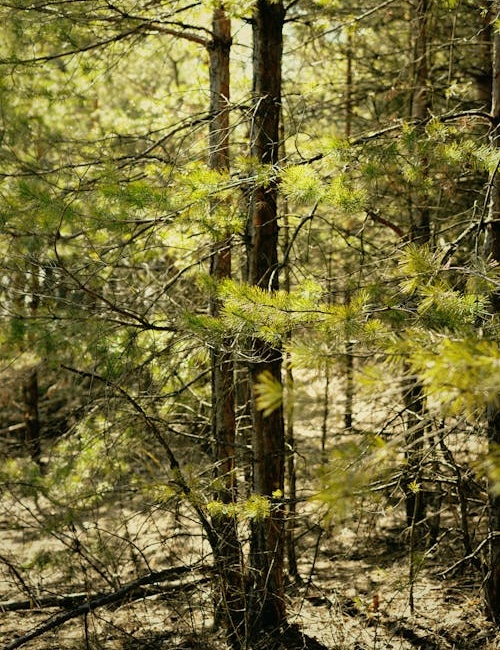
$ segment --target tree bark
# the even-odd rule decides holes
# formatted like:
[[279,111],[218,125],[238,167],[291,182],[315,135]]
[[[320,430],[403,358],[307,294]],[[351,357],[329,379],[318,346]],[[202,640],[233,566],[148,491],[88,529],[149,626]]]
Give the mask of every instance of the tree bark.
[[[414,60],[414,86],[411,103],[411,117],[422,122],[427,118],[430,105],[429,98],[429,56],[428,52],[429,46],[428,28],[430,7],[432,0],[418,0],[415,19],[416,31],[413,60]],[[430,223],[430,212],[427,202],[427,193],[419,188],[413,188],[411,199],[412,212],[411,217],[411,227],[410,238],[412,242],[419,244],[426,244],[431,240]],[[422,168],[422,177],[427,176],[428,162],[426,155],[420,157],[419,163]]]
[[492,94],[492,77],[491,72],[492,52],[493,26],[495,17],[492,13],[493,9],[491,0],[482,0],[481,5],[482,28],[479,33],[479,53],[477,67],[477,72],[475,76],[477,90],[480,107],[486,110],[491,106]]
[[[410,376],[404,382],[404,402],[406,409],[406,453],[407,465],[403,482],[405,493],[407,524],[410,528],[423,521],[426,513],[426,501],[425,494],[420,483],[421,465],[423,454],[423,441],[425,433],[425,392],[418,377]],[[415,37],[413,51],[414,70],[413,74],[414,86],[411,101],[411,117],[421,122],[427,118],[429,109],[429,88],[428,31],[429,11],[432,0],[418,0],[414,19],[415,27]],[[418,182],[410,188],[410,242],[420,245],[429,244],[431,237],[429,208],[427,204],[427,195]],[[418,161],[422,176],[421,184],[428,174],[428,161],[426,155],[418,153]]]
[[[232,355],[227,350],[231,347],[223,342],[221,347],[215,347],[212,351],[212,408],[216,490],[215,498],[225,504],[233,503],[236,499],[235,461],[235,410],[234,369]],[[231,22],[221,3],[214,8],[212,19],[213,39],[209,46],[210,68],[210,87],[209,168],[223,172],[229,170],[229,112],[230,76]],[[228,641],[231,647],[238,650],[244,637],[244,594],[241,557],[236,518],[232,515],[216,517],[212,523],[216,536],[215,556],[219,586],[215,608],[215,625],[222,621],[226,628]],[[211,260],[211,276],[216,282],[231,276],[231,233],[224,233],[214,242]],[[220,311],[219,301],[215,296],[211,302],[211,314],[217,317]],[[214,203],[210,208],[214,211],[218,208]]]
[[[250,637],[255,639],[265,632],[278,631],[285,624],[285,605],[283,595],[284,512],[279,496],[284,490],[284,463],[285,455],[283,410],[281,406],[266,417],[255,408],[255,387],[262,372],[267,372],[281,383],[282,353],[263,340],[255,339],[253,345],[253,360],[250,371],[252,388],[253,410],[254,492],[268,498],[272,504],[270,516],[252,522],[250,559],[251,585],[248,616]],[[284,9],[281,1],[257,0],[253,18],[253,79],[254,109],[251,133],[251,155],[256,164],[275,166],[279,153],[279,128],[281,105],[281,70]],[[251,198],[249,282],[270,291],[278,289],[278,248],[277,185],[273,183],[254,187]]]
[[[26,445],[32,460],[41,467],[41,449],[39,412],[38,405],[39,401],[38,370],[37,366],[33,366],[27,372],[22,385],[22,390],[24,406],[25,436]],[[27,279],[29,290],[29,307],[30,317],[34,319],[36,318],[40,300],[39,271],[39,264],[37,259],[27,261]],[[35,345],[33,338],[28,332],[27,345],[28,348]]]
[[[299,583],[301,582],[297,561],[295,536],[296,520],[297,478],[295,459],[296,453],[296,446],[294,426],[294,377],[291,362],[291,354],[287,353],[284,359],[284,377],[286,391],[284,416],[285,422],[286,466],[287,503],[286,512],[286,529],[285,538],[286,554],[289,576]],[[285,251],[281,265],[283,269],[283,288],[289,294],[291,287],[291,278],[289,257],[286,253],[290,246],[290,236],[289,209],[287,199],[283,198],[281,202],[284,231],[282,250]],[[280,138],[280,154],[282,159],[286,159],[283,113],[281,111],[279,128]],[[293,338],[291,332],[287,337],[289,344]]]
[[[488,614],[496,624],[500,626],[500,494],[492,488],[489,492],[489,528],[490,540],[489,544],[488,571],[485,582],[485,597]],[[493,173],[489,183],[490,195],[486,255],[496,263],[500,263],[500,180],[497,167]],[[491,146],[496,148],[500,147],[500,35],[497,29],[493,29],[492,66],[492,100],[491,113],[494,121],[495,127],[491,135]],[[488,406],[487,415],[487,432],[489,448],[492,452],[500,448],[500,411],[498,397],[496,401]],[[500,316],[500,291],[496,290],[491,295],[492,307],[496,317]],[[500,2],[494,0],[490,3],[491,7],[490,16],[494,19],[500,10]]]
[[25,433],[26,445],[30,454],[31,458],[35,463],[40,464],[41,454],[40,431],[40,426],[38,406],[39,397],[38,384],[38,372],[36,368],[32,368],[25,379],[22,385],[24,406]]

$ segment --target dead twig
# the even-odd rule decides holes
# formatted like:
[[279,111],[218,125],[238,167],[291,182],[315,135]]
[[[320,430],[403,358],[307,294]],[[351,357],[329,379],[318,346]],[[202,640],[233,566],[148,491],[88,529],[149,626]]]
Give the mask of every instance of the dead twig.
[[[3,647],[2,650],[13,650],[44,634],[61,626],[68,621],[82,615],[88,614],[97,609],[108,605],[137,600],[147,595],[142,587],[159,582],[164,582],[169,579],[200,569],[201,565],[175,567],[156,572],[152,572],[126,584],[115,592],[98,595],[70,610],[59,614],[51,618],[43,624],[24,635],[18,637]],[[210,579],[209,577],[201,577],[192,584],[197,585]]]

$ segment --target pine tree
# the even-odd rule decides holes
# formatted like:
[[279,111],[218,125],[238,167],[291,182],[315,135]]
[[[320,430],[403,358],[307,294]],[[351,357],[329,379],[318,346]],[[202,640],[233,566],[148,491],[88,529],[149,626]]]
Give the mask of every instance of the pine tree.
[[[489,545],[488,572],[485,584],[486,601],[490,616],[496,623],[500,625],[500,493],[494,485],[489,490],[489,532],[490,540]],[[500,179],[496,167],[489,181],[490,187],[490,197],[488,213],[488,247],[487,254],[494,263],[500,263]],[[491,136],[491,146],[497,150],[500,145],[500,135],[498,131],[498,123],[500,119],[500,34],[495,28],[493,32],[492,55],[492,94],[491,113],[495,127]],[[487,424],[487,433],[490,452],[494,457],[500,445],[500,410],[497,396],[488,403]],[[500,293],[498,289],[494,289],[491,296],[492,308],[497,319],[500,313]],[[500,3],[493,1],[490,5],[490,11],[493,16],[497,15],[500,10]]]
[[[226,506],[236,503],[236,438],[234,365],[229,340],[223,340],[221,346],[214,346],[212,350],[212,411],[216,493],[214,498]],[[212,26],[213,39],[209,46],[210,87],[209,168],[226,175],[229,171],[229,129],[231,21],[222,4],[213,9]],[[234,511],[227,514],[219,513],[213,521],[217,542],[214,550],[217,566],[220,571],[220,602],[216,607],[216,619],[221,616],[227,629],[229,644],[235,649],[241,647],[245,636],[245,592],[243,578],[240,541],[238,537],[237,521]],[[215,240],[211,261],[211,275],[215,283],[231,277],[231,232],[223,232]],[[220,306],[218,298],[213,297],[211,307],[211,315],[219,317]],[[211,209],[215,212],[222,207],[217,199],[212,201]]]
[[[264,632],[278,632],[285,622],[284,580],[283,571],[284,537],[284,510],[281,502],[284,492],[284,463],[285,457],[283,412],[281,404],[270,413],[258,410],[256,389],[262,376],[268,376],[281,385],[282,351],[263,340],[256,337],[252,346],[251,379],[253,398],[253,476],[255,493],[270,500],[272,506],[268,517],[255,520],[252,525],[250,569],[252,584],[249,603],[249,629],[251,637],[257,637]],[[250,136],[252,157],[256,164],[271,168],[277,164],[279,155],[279,124],[281,109],[281,75],[283,40],[284,7],[282,3],[268,0],[257,0],[253,15],[253,98],[254,108]],[[266,185],[257,185],[252,188],[249,218],[249,283],[271,293],[278,289],[278,233],[277,188],[274,180]]]

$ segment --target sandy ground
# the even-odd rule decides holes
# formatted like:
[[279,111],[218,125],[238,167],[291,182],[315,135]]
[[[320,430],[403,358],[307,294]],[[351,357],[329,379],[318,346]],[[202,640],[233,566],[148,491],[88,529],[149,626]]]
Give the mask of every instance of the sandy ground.
[[[110,594],[151,571],[188,567],[192,569],[144,588],[148,590],[78,616],[32,639],[23,646],[32,650],[162,650],[180,648],[224,649],[222,632],[213,630],[213,613],[210,548],[189,508],[177,508],[121,489],[107,506],[96,506],[79,519],[68,523],[51,521],[51,504],[31,497],[13,498],[20,490],[0,485],[0,650],[7,648],[19,637],[48,624],[76,605],[54,606],[43,605],[50,596]],[[290,580],[286,590],[288,620],[332,650],[499,650],[500,636],[485,618],[482,603],[480,574],[468,563],[459,563],[465,554],[462,539],[459,507],[450,494],[445,496],[438,545],[421,545],[410,562],[401,496],[394,486],[351,499],[358,486],[355,473],[344,472],[343,477],[352,481],[345,494],[333,492],[332,516],[325,519],[325,504],[310,501],[299,504],[296,535],[300,583]],[[313,382],[304,382],[296,395],[298,453],[296,458],[299,483],[311,492],[320,463],[321,391]],[[357,410],[356,426],[375,431],[387,415],[384,404]],[[476,547],[484,537],[484,503],[481,496],[473,495],[470,516],[471,533]],[[338,451],[347,440],[331,433],[331,423],[341,420],[343,402],[332,399],[329,416],[328,453]],[[456,436],[455,445],[457,456],[472,441],[469,435]],[[346,457],[333,454],[333,462],[346,463]],[[12,602],[19,602],[20,610],[10,611]]]

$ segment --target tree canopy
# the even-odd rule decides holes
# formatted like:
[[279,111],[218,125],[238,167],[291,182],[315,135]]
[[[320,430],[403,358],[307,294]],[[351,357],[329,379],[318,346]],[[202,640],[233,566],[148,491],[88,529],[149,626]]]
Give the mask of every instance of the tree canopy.
[[[249,0],[245,2],[15,0],[0,3],[0,243],[2,250],[0,291],[2,390],[0,497],[7,542],[0,542],[0,569],[8,578],[0,600],[21,602],[21,594],[41,609],[55,593],[85,592],[85,599],[62,605],[83,616],[86,647],[109,647],[104,627],[89,641],[87,614],[163,581],[190,566],[204,594],[191,617],[180,616],[182,629],[200,630],[208,618],[231,648],[328,647],[331,642],[298,625],[291,582],[308,597],[325,530],[337,545],[339,529],[378,517],[398,528],[408,561],[407,601],[414,616],[419,572],[432,554],[442,555],[441,572],[471,566],[482,598],[481,615],[493,623],[482,648],[492,647],[500,617],[499,261],[498,28],[500,5],[496,0],[374,0],[354,3],[341,0]],[[63,612],[57,622],[4,640],[6,650],[39,638],[72,618]],[[11,531],[20,530],[34,540],[33,547],[16,548]],[[180,583],[188,601],[192,583]],[[313,566],[308,579],[302,553]],[[380,615],[377,595],[370,613]]]

